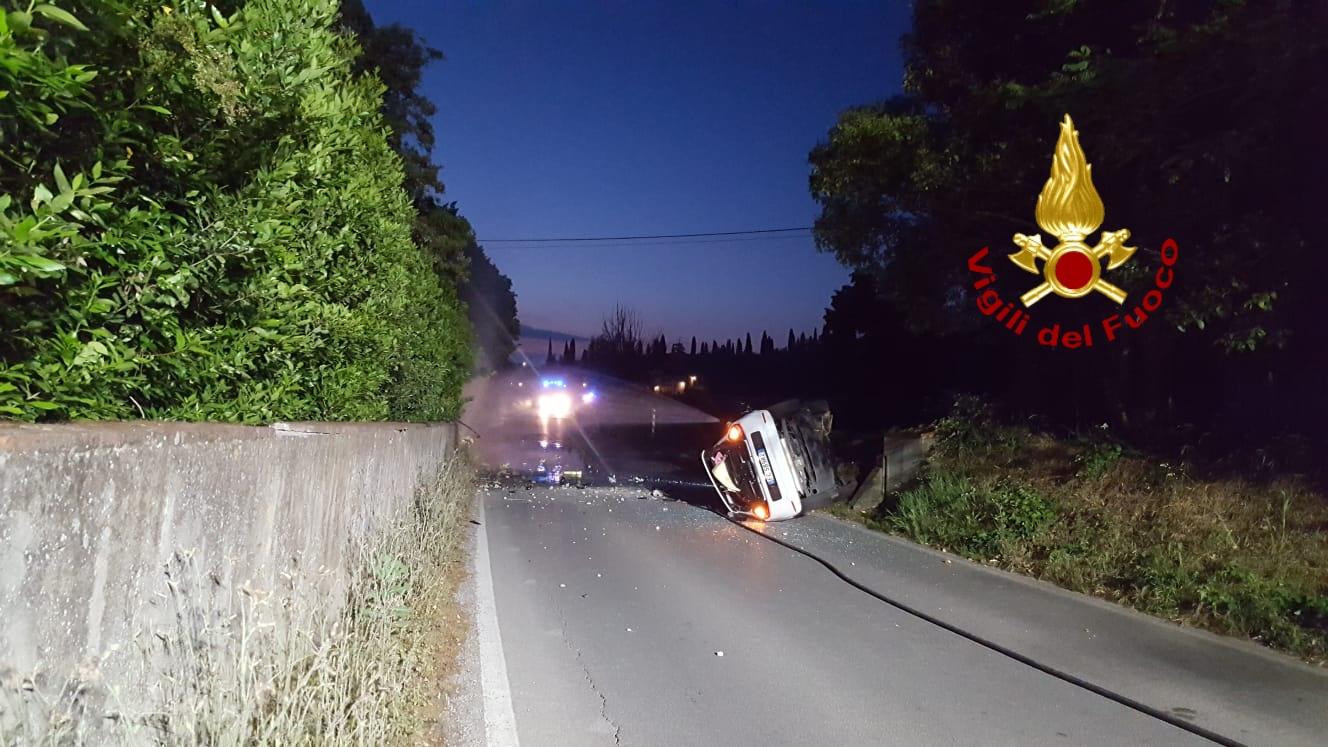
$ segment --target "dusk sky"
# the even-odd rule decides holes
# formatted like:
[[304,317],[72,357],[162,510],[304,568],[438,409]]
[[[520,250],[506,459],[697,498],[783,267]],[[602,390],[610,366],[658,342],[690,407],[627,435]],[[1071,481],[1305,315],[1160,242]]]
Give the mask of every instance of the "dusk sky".
[[693,233],[810,226],[818,211],[808,192],[808,151],[825,137],[840,110],[896,94],[902,75],[897,41],[909,22],[906,2],[748,2],[736,3],[444,2],[420,0],[366,0],[378,24],[398,22],[412,27],[448,58],[432,66],[422,88],[438,106],[436,160],[442,164],[447,200],[456,200],[500,270],[513,279],[523,324],[583,335],[595,333],[605,312],[619,301],[639,311],[648,334],[719,339],[767,330],[781,343],[790,327],[804,332],[818,326],[833,291],[847,281],[847,272],[829,255],[816,252],[809,233],[716,241],[512,245],[494,239]]

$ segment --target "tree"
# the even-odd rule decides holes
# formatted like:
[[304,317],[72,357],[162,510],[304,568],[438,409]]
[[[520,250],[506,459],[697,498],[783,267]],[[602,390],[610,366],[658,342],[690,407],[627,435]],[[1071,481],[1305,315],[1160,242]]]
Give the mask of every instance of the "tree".
[[753,349],[751,337],[750,333],[746,333],[745,344],[744,348],[742,352],[746,355],[750,355],[753,353]]
[[[480,370],[490,370],[502,366],[515,350],[520,331],[516,299],[510,279],[498,270],[471,236],[464,247],[469,269],[461,286],[461,297],[467,304],[469,320],[475,334],[477,349],[477,365]],[[465,231],[471,232],[468,223]]]
[[436,142],[431,120],[437,106],[418,90],[427,65],[445,59],[440,51],[431,47],[413,30],[399,25],[376,26],[360,0],[341,0],[343,25],[359,39],[362,51],[356,65],[360,70],[377,73],[385,87],[381,110],[391,130],[390,142],[402,158],[406,171],[405,186],[417,210],[414,238],[432,257],[435,271],[448,282],[459,283],[478,345],[477,366],[484,371],[503,365],[515,349],[520,332],[516,300],[510,280],[498,270],[477,242],[472,228],[453,202],[443,202],[444,186],[438,175],[439,167],[432,159]]
[[[1156,250],[1166,236],[1180,239],[1184,259],[1156,326],[1117,347],[1113,363],[1082,374],[1099,378],[1110,419],[1125,422],[1130,411],[1147,422],[1166,413],[1207,421],[1262,422],[1271,429],[1296,419],[1302,428],[1328,420],[1328,408],[1310,372],[1328,365],[1328,335],[1316,280],[1328,272],[1328,254],[1320,250],[1318,208],[1328,196],[1324,179],[1302,178],[1305,154],[1322,151],[1321,118],[1328,109],[1328,85],[1316,71],[1328,68],[1328,48],[1319,32],[1328,22],[1328,5],[1294,2],[1168,3],[1011,2],[971,4],[926,0],[914,4],[913,31],[904,39],[905,93],[890,101],[849,109],[810,156],[812,194],[822,208],[814,229],[817,245],[851,268],[872,275],[882,312],[902,315],[911,327],[944,335],[967,334],[981,323],[972,310],[964,259],[986,244],[998,258],[1014,232],[1036,233],[1032,206],[1048,173],[1058,120],[1072,114],[1113,226],[1128,226],[1142,248],[1137,259],[1113,271],[1113,281],[1129,288],[1146,288],[1157,265]],[[1073,322],[1089,306],[1052,298],[1045,307]],[[1113,385],[1126,380],[1144,382],[1133,389]],[[1089,401],[1066,391],[1061,401]]]
[[361,0],[341,0],[341,22],[360,41],[361,53],[356,65],[358,72],[376,73],[386,88],[382,103],[382,113],[392,131],[390,142],[402,157],[406,172],[406,184],[414,203],[431,202],[445,190],[438,176],[439,168],[431,159],[436,137],[430,119],[437,111],[436,105],[418,91],[424,70],[431,63],[444,59],[442,52],[430,46],[413,30],[398,24],[377,27]]
[[698,354],[698,344],[696,336],[692,336],[691,342],[690,355],[694,356]]
[[792,328],[790,328],[788,334],[786,345],[786,351],[791,351],[795,349],[796,340],[794,332]]
[[592,339],[587,363],[618,375],[629,376],[637,370],[644,353],[644,346],[642,336],[643,324],[637,311],[618,303],[613,311],[603,317],[600,333]]

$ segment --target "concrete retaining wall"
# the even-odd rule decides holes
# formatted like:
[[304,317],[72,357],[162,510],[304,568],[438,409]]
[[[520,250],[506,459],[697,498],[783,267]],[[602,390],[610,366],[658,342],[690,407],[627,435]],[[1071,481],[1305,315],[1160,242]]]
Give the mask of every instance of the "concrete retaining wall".
[[338,605],[347,549],[405,511],[421,478],[432,475],[456,446],[455,425],[302,423],[263,427],[167,423],[0,426],[0,678],[24,677],[40,671],[53,678],[91,672],[113,690],[132,695],[141,656],[130,642],[163,622],[164,566],[174,553],[191,553],[199,568],[224,589],[273,588],[278,572],[294,563],[305,569],[323,569],[327,605]]
[[895,432],[884,435],[882,457],[876,468],[872,470],[859,486],[851,501],[851,507],[862,513],[874,512],[889,494],[896,493],[918,477],[935,439],[935,432]]

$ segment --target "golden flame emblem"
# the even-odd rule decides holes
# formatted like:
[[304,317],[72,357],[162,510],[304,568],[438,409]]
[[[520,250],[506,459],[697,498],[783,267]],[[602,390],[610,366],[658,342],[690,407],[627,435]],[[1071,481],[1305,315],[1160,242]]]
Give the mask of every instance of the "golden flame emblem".
[[[1052,249],[1045,248],[1039,233],[1030,237],[1015,233],[1013,241],[1020,251],[1008,256],[1013,263],[1030,273],[1044,275],[1044,281],[1020,297],[1024,305],[1030,307],[1051,292],[1066,298],[1079,298],[1095,290],[1119,304],[1124,303],[1127,293],[1101,277],[1103,259],[1107,259],[1107,269],[1114,269],[1127,261],[1137,248],[1124,245],[1131,235],[1127,229],[1103,232],[1099,244],[1090,248],[1085,242],[1088,236],[1099,228],[1104,218],[1104,205],[1092,182],[1091,168],[1078,141],[1078,133],[1068,113],[1061,124],[1049,178],[1042,188],[1035,209],[1036,222],[1045,231],[1057,237],[1060,242]],[[1040,271],[1037,265],[1038,259],[1044,263]]]

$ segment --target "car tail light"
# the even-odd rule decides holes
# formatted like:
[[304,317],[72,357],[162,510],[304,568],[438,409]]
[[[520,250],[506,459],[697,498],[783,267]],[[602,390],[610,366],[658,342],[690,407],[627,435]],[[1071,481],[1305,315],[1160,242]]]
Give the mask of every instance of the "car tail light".
[[735,443],[741,441],[743,437],[743,430],[737,423],[729,426],[726,432],[726,439],[731,442]]
[[769,511],[765,503],[762,502],[757,504],[754,509],[754,513],[759,520],[766,521],[769,517]]

